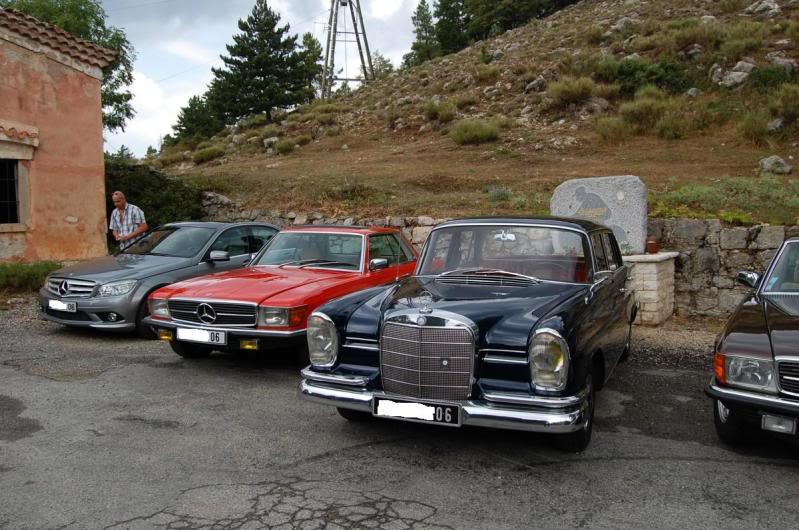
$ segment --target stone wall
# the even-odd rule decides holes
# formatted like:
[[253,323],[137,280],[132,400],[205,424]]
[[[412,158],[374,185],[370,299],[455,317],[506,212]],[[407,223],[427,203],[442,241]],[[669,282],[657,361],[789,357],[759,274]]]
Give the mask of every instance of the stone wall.
[[799,227],[760,225],[749,227],[726,227],[718,220],[668,219],[650,219],[648,225],[649,235],[659,238],[661,249],[679,252],[675,267],[675,305],[677,314],[690,315],[726,315],[735,308],[748,290],[736,284],[734,277],[739,270],[764,271],[777,250],[785,238],[799,234]]
[[[760,225],[749,227],[728,227],[718,220],[670,219],[649,219],[648,234],[658,238],[662,251],[674,251],[680,253],[675,262],[674,305],[677,315],[725,315],[732,311],[746,293],[746,289],[736,284],[734,278],[739,270],[764,271],[766,267],[785,237],[799,235],[799,226],[791,227]],[[419,249],[435,225],[446,220],[425,216],[409,217],[357,218],[328,218],[319,213],[303,213],[247,208],[221,195],[206,192],[204,196],[204,205],[209,219],[224,221],[264,220],[280,226],[310,224],[327,224],[389,226],[400,227]]]

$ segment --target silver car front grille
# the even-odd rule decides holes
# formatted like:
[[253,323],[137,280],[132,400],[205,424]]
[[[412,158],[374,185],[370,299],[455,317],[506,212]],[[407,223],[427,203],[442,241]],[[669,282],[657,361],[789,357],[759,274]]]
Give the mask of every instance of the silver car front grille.
[[59,297],[87,298],[92,296],[96,286],[96,282],[78,279],[53,277],[47,280],[47,290],[52,294]]
[[471,390],[474,361],[475,343],[473,331],[467,326],[441,327],[394,322],[385,322],[381,338],[381,372],[384,390],[388,394],[423,399],[451,401],[460,401],[468,398]]
[[799,395],[799,361],[783,361],[778,361],[778,373],[780,389],[784,392],[794,395]]
[[255,327],[257,323],[257,307],[253,304],[230,302],[224,302],[193,300],[168,300],[168,306],[173,319],[186,322],[209,326],[246,327]]

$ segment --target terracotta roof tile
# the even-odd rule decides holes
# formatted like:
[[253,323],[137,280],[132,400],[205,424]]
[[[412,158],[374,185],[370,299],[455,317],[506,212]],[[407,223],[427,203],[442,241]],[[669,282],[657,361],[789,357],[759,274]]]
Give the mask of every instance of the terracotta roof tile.
[[78,61],[101,68],[105,67],[115,60],[116,53],[110,50],[79,38],[69,33],[64,30],[12,9],[0,9],[0,27],[53,49]]

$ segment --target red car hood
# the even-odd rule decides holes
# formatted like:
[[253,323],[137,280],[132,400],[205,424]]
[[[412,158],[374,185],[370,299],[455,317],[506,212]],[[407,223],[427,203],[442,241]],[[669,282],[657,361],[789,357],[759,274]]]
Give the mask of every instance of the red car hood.
[[251,267],[199,277],[174,284],[160,290],[158,294],[164,294],[169,298],[179,298],[225,300],[251,302],[258,304],[280,295],[283,302],[286,298],[295,298],[300,305],[310,294],[351,282],[354,277],[360,276],[358,272],[270,267]]

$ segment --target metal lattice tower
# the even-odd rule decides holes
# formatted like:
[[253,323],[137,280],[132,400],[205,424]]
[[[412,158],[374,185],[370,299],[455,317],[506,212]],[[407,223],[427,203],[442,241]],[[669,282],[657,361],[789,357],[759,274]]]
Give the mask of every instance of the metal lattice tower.
[[[329,98],[332,92],[332,86],[338,81],[360,81],[367,82],[374,79],[374,73],[371,55],[367,38],[360,4],[360,0],[331,0],[331,5],[328,26],[325,57],[325,64],[322,82],[322,98]],[[358,78],[338,77],[335,71],[335,60],[336,46],[337,42],[348,43],[356,43],[363,73],[363,79]],[[344,30],[340,31],[338,27],[340,8],[344,8]],[[352,31],[348,31],[346,22],[347,10],[352,21]]]

